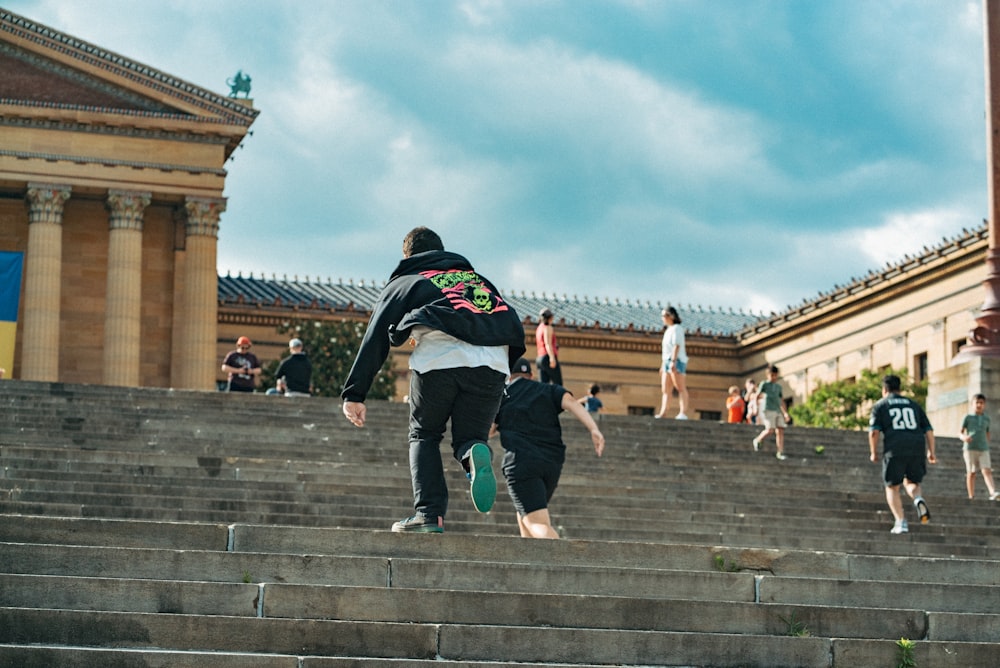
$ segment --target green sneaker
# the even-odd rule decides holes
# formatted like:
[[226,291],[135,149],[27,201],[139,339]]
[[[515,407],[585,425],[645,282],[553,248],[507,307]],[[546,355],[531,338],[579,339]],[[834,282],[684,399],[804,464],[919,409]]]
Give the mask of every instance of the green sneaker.
[[408,518],[395,522],[392,526],[392,532],[420,532],[443,533],[443,518],[439,517],[430,517],[422,515],[415,515]]
[[483,443],[475,443],[470,449],[468,455],[468,474],[471,479],[471,487],[470,491],[473,504],[477,511],[484,513],[489,512],[493,506],[495,501],[497,490],[496,480],[491,466],[491,453],[488,446]]

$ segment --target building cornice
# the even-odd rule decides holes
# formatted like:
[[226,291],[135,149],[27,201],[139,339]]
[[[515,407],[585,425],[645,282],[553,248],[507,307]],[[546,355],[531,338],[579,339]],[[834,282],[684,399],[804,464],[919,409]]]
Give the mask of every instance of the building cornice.
[[985,252],[988,247],[988,229],[985,225],[975,230],[963,230],[963,234],[915,257],[906,256],[903,260],[888,265],[848,284],[820,294],[817,298],[748,326],[736,334],[741,345],[752,350],[764,345],[772,346],[804,335],[862,311],[898,298],[902,295],[971,268],[985,261]]

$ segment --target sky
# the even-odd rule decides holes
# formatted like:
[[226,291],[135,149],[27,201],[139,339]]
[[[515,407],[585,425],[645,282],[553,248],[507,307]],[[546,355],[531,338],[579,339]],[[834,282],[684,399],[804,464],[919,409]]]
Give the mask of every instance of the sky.
[[416,225],[426,225],[505,292],[724,308],[768,315],[809,300],[826,290],[981,225],[988,215],[982,1],[978,0],[146,0],[0,0],[4,8],[222,95],[230,94],[226,81],[239,70],[252,78],[251,98],[260,115],[227,167],[227,209],[219,222],[219,273],[383,283],[400,259],[402,237]]

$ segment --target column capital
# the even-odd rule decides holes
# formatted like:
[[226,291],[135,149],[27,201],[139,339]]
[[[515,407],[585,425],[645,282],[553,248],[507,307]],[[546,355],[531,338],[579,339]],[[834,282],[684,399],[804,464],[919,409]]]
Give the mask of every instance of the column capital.
[[151,193],[147,192],[112,189],[108,192],[106,203],[110,213],[110,229],[121,229],[142,230],[144,209],[148,206],[151,200]]
[[219,198],[187,197],[184,204],[184,210],[186,214],[186,236],[209,236],[217,238],[219,226],[219,216],[226,208],[226,198]]
[[64,204],[71,194],[71,186],[64,184],[28,183],[26,198],[29,204],[29,223],[43,222],[61,224]]

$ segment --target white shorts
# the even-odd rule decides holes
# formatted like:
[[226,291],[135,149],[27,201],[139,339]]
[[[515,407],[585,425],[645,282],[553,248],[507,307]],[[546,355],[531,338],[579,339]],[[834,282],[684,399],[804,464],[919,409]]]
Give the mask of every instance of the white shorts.
[[766,429],[782,429],[786,427],[786,425],[783,414],[777,410],[763,410],[760,414],[763,424]]
[[983,470],[991,470],[991,463],[989,451],[972,450],[964,449],[963,456],[966,466],[967,473],[974,473]]

